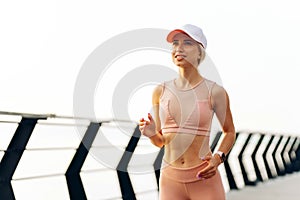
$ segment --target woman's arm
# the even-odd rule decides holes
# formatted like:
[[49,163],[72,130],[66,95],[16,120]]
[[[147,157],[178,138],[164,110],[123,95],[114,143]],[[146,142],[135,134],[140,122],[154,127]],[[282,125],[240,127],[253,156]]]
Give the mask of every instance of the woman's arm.
[[235,141],[236,134],[231,111],[230,106],[229,97],[227,93],[224,88],[217,85],[213,88],[212,93],[212,105],[221,126],[224,136],[218,150],[224,153],[227,155],[231,149]]
[[[220,123],[224,136],[221,142],[220,146],[218,150],[224,153],[227,155],[232,147],[235,141],[236,134],[231,112],[228,94],[227,93],[224,88],[217,85],[215,85],[212,91],[212,95],[211,102],[213,108]],[[218,167],[222,162],[221,158],[218,154],[214,154],[213,157],[209,156],[203,159],[209,162],[209,165],[198,173],[198,177],[201,179],[205,179],[210,178],[215,175]]]

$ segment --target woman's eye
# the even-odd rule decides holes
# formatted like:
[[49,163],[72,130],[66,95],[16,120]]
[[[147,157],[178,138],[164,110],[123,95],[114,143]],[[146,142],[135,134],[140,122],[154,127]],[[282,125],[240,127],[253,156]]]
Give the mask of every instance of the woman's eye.
[[185,41],[184,44],[188,45],[192,45],[193,43],[190,41]]

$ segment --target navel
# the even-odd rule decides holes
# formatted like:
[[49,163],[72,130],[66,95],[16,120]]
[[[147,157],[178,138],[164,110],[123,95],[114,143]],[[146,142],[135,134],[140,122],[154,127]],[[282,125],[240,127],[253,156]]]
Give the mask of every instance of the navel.
[[186,163],[185,162],[184,158],[181,158],[180,161],[182,165]]

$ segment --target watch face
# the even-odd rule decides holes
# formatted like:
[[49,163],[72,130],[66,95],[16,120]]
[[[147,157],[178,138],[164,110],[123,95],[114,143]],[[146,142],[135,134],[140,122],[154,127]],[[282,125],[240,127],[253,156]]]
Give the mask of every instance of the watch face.
[[224,162],[226,159],[226,157],[224,153],[222,153],[222,161]]

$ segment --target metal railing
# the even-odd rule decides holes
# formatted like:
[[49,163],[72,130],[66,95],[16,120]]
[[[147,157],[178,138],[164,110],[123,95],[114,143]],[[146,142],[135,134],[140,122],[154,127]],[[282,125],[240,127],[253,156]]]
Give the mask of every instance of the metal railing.
[[[83,174],[94,173],[108,174],[113,171],[116,173],[117,181],[110,180],[110,189],[114,191],[120,191],[108,196],[98,196],[97,199],[126,199],[134,200],[141,196],[150,194],[155,197],[159,189],[158,184],[160,172],[159,170],[164,149],[156,149],[156,157],[152,165],[153,170],[149,173],[155,177],[155,187],[146,187],[137,189],[133,182],[135,175],[128,171],[129,164],[134,156],[141,137],[137,124],[133,122],[125,120],[117,120],[113,119],[100,121],[83,118],[77,118],[66,116],[57,116],[53,114],[39,114],[0,112],[0,130],[3,125],[10,126],[10,135],[4,144],[0,145],[0,154],[2,151],[2,156],[0,164],[0,199],[17,199],[16,194],[16,188],[11,184],[20,181],[32,181],[37,179],[53,177],[58,177],[65,180],[66,188],[68,194],[61,198],[76,199],[87,199],[92,198],[87,187],[88,183],[83,181]],[[245,186],[253,186],[258,183],[296,172],[300,170],[300,137],[294,136],[275,134],[238,132],[235,145],[228,155],[228,159],[224,164],[224,172],[230,190],[241,189]],[[122,140],[123,145],[120,146],[122,152],[120,156],[112,154],[111,156],[116,156],[117,161],[114,167],[110,168],[102,165],[88,169],[84,169],[84,165],[88,162],[89,157],[91,153],[91,148],[95,149],[100,148],[99,152],[108,150],[101,144],[96,144],[95,139],[101,134],[106,134],[101,129],[105,126],[111,125],[116,130],[121,127],[113,125],[120,122],[122,126],[127,127],[127,139]],[[48,151],[61,153],[66,152],[69,157],[60,162],[64,163],[66,169],[49,173],[44,168],[45,173],[40,172],[29,175],[17,176],[16,170],[26,161],[20,161],[30,152],[39,152],[44,155]],[[63,127],[80,127],[83,135],[77,134],[78,143],[74,140],[70,145],[64,146],[65,140],[61,139],[53,142],[52,146],[45,141],[37,147],[30,146],[30,141],[34,140],[34,132],[39,131],[39,127],[59,127],[57,131],[62,134],[64,133]],[[211,146],[212,152],[216,150],[222,138],[222,133],[219,131],[211,141]],[[36,170],[40,170],[36,164],[32,163]],[[101,183],[105,185],[104,177]],[[92,181],[100,177],[96,176]]]

